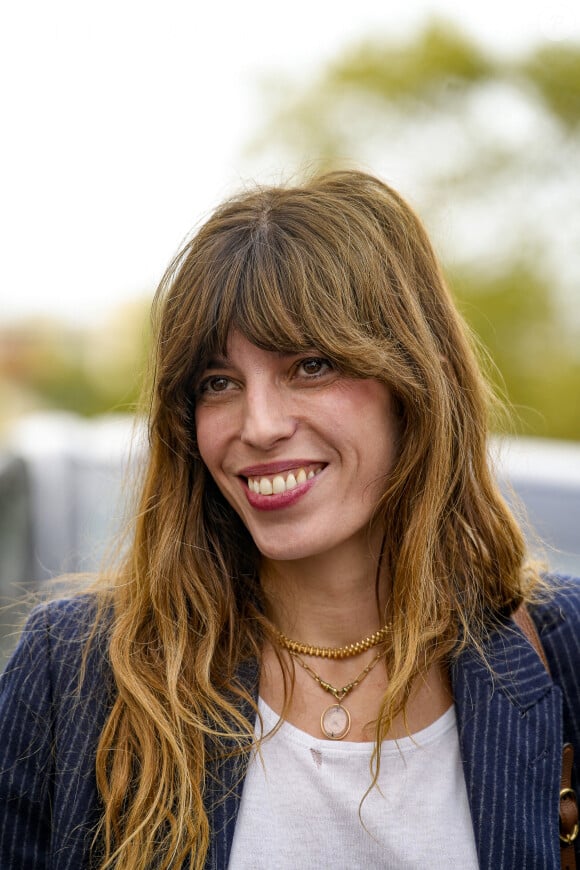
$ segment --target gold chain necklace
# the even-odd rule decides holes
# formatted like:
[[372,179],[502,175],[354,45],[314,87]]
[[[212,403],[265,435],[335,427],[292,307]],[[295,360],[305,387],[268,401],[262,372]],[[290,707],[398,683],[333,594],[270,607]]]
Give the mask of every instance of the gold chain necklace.
[[355,679],[340,689],[333,686],[323,679],[295,652],[290,649],[290,654],[315,681],[326,691],[333,695],[338,703],[331,705],[322,712],[320,723],[323,734],[329,739],[336,740],[341,740],[349,733],[351,726],[351,716],[347,708],[343,706],[342,701],[351,691],[361,683],[384,655],[382,651],[376,654],[374,658],[361,672]]
[[292,654],[298,654],[333,659],[339,659],[356,656],[369,649],[377,645],[386,639],[391,627],[390,623],[387,624],[369,636],[358,642],[339,647],[319,647],[293,640],[289,638],[281,632],[278,633],[278,641],[280,645],[286,649]]

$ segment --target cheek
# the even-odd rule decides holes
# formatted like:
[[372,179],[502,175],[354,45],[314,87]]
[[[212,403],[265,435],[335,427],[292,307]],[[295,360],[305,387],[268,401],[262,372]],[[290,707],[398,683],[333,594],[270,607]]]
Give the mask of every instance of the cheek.
[[197,444],[199,453],[203,462],[213,474],[213,468],[218,458],[219,446],[219,427],[216,427],[214,418],[200,409],[195,415],[196,435]]
[[398,421],[389,413],[385,409],[385,413],[376,414],[373,418],[369,420],[361,433],[360,443],[367,446],[364,449],[364,461],[370,474],[375,475],[384,483],[384,476],[390,473],[396,461],[399,448],[399,430]]

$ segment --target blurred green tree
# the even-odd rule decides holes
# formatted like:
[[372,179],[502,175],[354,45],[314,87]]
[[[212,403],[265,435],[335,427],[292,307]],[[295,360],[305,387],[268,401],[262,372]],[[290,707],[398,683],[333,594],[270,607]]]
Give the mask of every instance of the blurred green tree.
[[299,167],[300,172],[353,164],[377,173],[407,194],[424,218],[440,252],[451,285],[465,318],[493,358],[492,379],[515,408],[515,429],[521,434],[580,439],[580,44],[540,44],[522,56],[496,56],[445,21],[434,20],[407,42],[375,37],[352,46],[321,71],[318,78],[303,85],[293,82],[270,89],[271,109],[263,129],[248,148],[249,161]]
[[57,321],[45,320],[24,321],[2,329],[0,333],[0,393],[5,399],[0,410],[0,427],[22,412],[40,409],[68,410],[87,416],[113,412],[130,413],[136,408],[150,340],[148,314],[150,302],[145,299],[120,306],[102,323],[88,327],[71,328]]

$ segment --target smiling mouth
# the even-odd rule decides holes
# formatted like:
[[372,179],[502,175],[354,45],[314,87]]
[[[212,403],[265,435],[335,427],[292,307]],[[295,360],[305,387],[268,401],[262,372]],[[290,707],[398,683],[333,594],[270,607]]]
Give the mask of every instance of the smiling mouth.
[[281,494],[292,490],[314,477],[322,471],[323,465],[315,465],[295,468],[284,472],[273,475],[266,475],[247,478],[247,484],[249,489],[254,493],[267,496],[272,495]]

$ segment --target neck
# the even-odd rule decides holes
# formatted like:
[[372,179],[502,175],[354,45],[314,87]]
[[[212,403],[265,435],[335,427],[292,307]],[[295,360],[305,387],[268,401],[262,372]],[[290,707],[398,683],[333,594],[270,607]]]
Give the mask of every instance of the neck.
[[384,577],[380,577],[377,590],[377,576],[379,569],[378,547],[376,554],[368,553],[363,559],[349,560],[344,553],[326,554],[288,562],[273,562],[265,560],[261,571],[261,580],[268,604],[270,617],[277,628],[289,637],[318,646],[342,646],[360,640],[384,625],[387,596],[387,584]]

